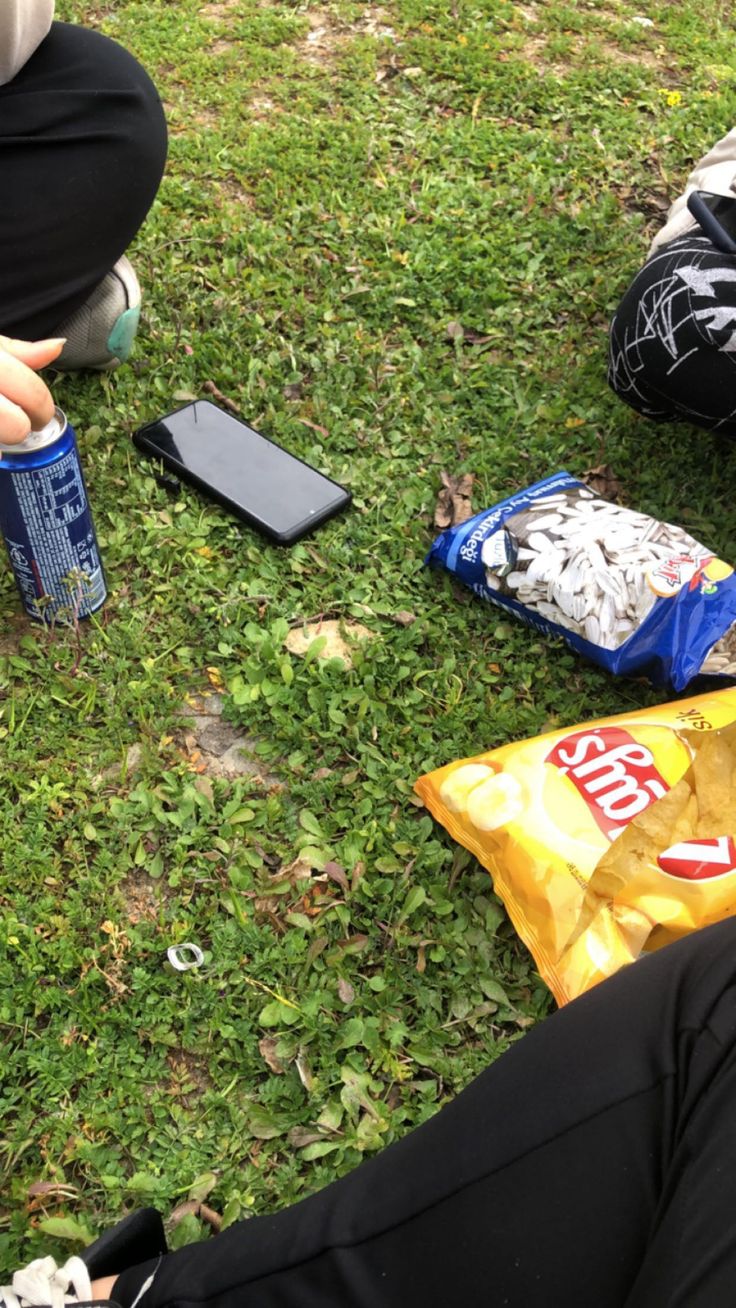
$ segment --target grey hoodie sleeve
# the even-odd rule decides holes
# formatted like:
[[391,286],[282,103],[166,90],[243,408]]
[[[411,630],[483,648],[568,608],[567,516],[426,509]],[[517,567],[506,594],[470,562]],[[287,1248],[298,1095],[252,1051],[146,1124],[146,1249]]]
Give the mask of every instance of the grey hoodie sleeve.
[[0,85],[9,82],[26,62],[49,31],[53,17],[55,0],[0,0]]
[[715,144],[707,154],[700,159],[688,177],[684,192],[671,204],[666,224],[655,236],[649,251],[649,256],[661,245],[698,226],[687,207],[687,196],[693,190],[709,191],[726,196],[733,196],[736,192],[736,127]]

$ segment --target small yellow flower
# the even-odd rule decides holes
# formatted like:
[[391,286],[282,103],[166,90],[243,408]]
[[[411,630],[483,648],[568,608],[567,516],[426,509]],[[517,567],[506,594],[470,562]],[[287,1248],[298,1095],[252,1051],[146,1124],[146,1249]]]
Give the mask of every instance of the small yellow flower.
[[659,93],[661,95],[665,98],[666,104],[670,107],[674,107],[680,104],[682,100],[682,95],[680,91],[676,90],[672,90],[665,88],[660,88]]
[[464,34],[460,34],[457,39],[459,44],[463,46],[467,45],[468,41],[468,37]]

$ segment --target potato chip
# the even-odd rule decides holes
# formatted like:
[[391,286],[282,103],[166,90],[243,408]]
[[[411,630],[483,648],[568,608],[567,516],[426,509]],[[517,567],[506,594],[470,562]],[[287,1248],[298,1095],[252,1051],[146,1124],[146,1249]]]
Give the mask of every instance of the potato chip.
[[698,927],[736,912],[736,848],[726,837],[736,837],[736,688],[558,731],[454,763],[419,779],[415,788],[435,816],[491,871],[497,892],[559,1002],[564,1003],[647,950],[660,947]]

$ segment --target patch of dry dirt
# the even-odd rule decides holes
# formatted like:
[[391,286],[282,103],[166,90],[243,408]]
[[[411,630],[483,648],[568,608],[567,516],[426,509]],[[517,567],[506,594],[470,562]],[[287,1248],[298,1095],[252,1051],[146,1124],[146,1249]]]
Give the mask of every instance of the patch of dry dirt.
[[379,5],[366,8],[357,21],[350,24],[342,23],[329,8],[312,8],[307,15],[309,30],[296,47],[297,52],[308,64],[321,65],[335,58],[354,37],[364,35],[397,40],[397,34],[389,22],[389,13]]
[[24,635],[28,634],[37,629],[39,625],[23,614],[13,613],[3,618],[0,628],[0,655],[10,655],[18,653],[19,642]]
[[243,188],[236,178],[228,177],[215,184],[215,188],[219,195],[219,204],[224,201],[236,204],[247,210],[252,210],[256,207],[254,197]]
[[190,707],[183,708],[180,716],[187,720],[181,734],[181,742],[194,770],[205,775],[230,779],[239,776],[249,776],[261,782],[265,788],[280,785],[278,778],[269,773],[255,751],[259,741],[246,735],[222,717],[223,699],[215,693],[204,696]]
[[160,903],[159,894],[156,886],[147,875],[144,868],[129,873],[121,883],[121,890],[126,902],[129,920],[134,926],[142,920],[153,921],[157,920]]
[[654,69],[660,68],[662,63],[654,51],[642,45],[632,48],[622,48],[613,42],[605,40],[597,43],[603,54],[612,61],[636,66],[641,65]]
[[213,19],[217,20],[229,17],[232,11],[238,7],[239,0],[218,0],[218,2],[211,3],[201,6],[200,11],[200,16],[209,19]]
[[283,107],[275,102],[270,96],[263,94],[255,94],[245,107],[248,117],[260,121],[266,121],[283,112]]
[[594,38],[590,40],[580,39],[565,57],[548,55],[548,39],[545,35],[532,33],[527,34],[522,42],[509,51],[510,57],[520,57],[542,72],[550,72],[558,76],[564,76],[572,65],[578,66],[582,63],[598,63],[602,58],[621,64],[659,68],[662,64],[655,52],[643,46],[633,49],[620,47],[614,40]]
[[179,1050],[171,1050],[165,1057],[171,1071],[171,1080],[168,1093],[179,1099],[186,1108],[193,1108],[204,1092],[211,1088],[212,1083],[203,1060],[187,1051]]

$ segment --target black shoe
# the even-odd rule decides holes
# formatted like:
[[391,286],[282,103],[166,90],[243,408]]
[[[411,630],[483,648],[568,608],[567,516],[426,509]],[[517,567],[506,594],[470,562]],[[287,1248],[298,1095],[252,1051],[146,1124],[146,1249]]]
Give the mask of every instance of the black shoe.
[[117,1274],[128,1268],[147,1261],[167,1252],[163,1223],[160,1214],[154,1208],[145,1208],[132,1213],[100,1236],[94,1243],[84,1250],[81,1256],[88,1270],[91,1280]]
[[161,1218],[156,1210],[150,1208],[134,1212],[103,1234],[79,1256],[73,1256],[60,1268],[51,1256],[37,1259],[14,1274],[11,1286],[0,1287],[0,1308],[62,1308],[66,1305],[92,1305],[92,1300],[91,1281],[104,1276],[116,1275],[128,1268],[166,1253],[166,1242]]

